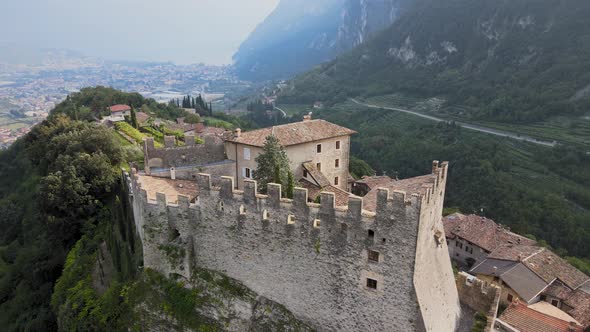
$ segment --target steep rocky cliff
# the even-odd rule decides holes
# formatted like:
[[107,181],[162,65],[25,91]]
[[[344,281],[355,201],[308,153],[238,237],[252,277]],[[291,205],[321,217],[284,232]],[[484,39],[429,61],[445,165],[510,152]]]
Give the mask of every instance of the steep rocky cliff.
[[236,70],[241,78],[255,80],[287,78],[295,74],[306,70],[322,62],[330,60],[339,54],[361,44],[375,32],[389,26],[397,17],[406,0],[282,0],[277,7],[265,21],[261,23],[242,45],[234,56]]
[[510,122],[526,122],[540,120],[556,115],[582,114],[588,110],[590,85],[590,28],[587,18],[590,13],[590,2],[582,0],[562,1],[557,0],[489,1],[450,0],[442,2],[435,0],[416,0],[392,25],[352,51],[295,80],[294,88],[283,102],[292,101],[311,103],[317,100],[337,102],[353,96],[370,96],[400,93],[416,95],[420,97],[444,97],[450,104],[457,105],[456,115]]

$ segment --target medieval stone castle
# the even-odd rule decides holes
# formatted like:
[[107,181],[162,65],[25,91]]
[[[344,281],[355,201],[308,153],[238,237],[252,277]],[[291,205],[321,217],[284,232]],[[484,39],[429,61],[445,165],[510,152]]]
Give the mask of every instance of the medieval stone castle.
[[[143,245],[144,265],[167,274],[190,278],[193,267],[198,266],[218,271],[238,280],[257,293],[283,305],[299,318],[320,331],[453,331],[461,311],[441,219],[447,176],[447,163],[433,162],[432,174],[405,180],[396,180],[384,177],[369,177],[356,182],[348,177],[348,161],[351,130],[307,117],[303,122],[243,133],[238,130],[230,136],[214,135],[205,138],[205,144],[194,144],[194,137],[185,137],[186,146],[175,146],[174,138],[166,138],[164,148],[155,148],[152,140],[145,141],[145,169],[126,173],[136,226]],[[287,151],[300,188],[295,188],[293,199],[283,198],[281,185],[269,184],[267,195],[260,194],[251,173],[255,170],[255,155],[261,152],[261,143],[267,135],[276,135]],[[320,195],[320,203],[311,203]]]

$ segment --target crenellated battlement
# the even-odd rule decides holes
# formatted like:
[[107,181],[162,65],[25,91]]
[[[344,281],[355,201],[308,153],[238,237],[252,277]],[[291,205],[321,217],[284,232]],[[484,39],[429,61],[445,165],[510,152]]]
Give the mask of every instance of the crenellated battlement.
[[[440,331],[451,331],[454,327],[453,319],[457,314],[457,297],[445,241],[440,241],[442,209],[448,164],[434,162],[432,174],[417,179],[408,190],[379,188],[374,209],[366,210],[363,198],[351,194],[345,206],[336,206],[335,193],[321,192],[319,204],[308,202],[308,190],[295,187],[292,199],[282,198],[282,187],[278,184],[268,184],[267,194],[258,193],[256,180],[244,180],[243,190],[236,190],[233,177],[217,177],[202,173],[196,174],[196,185],[194,190],[169,179],[147,185],[150,177],[133,170],[124,174],[130,188],[135,220],[142,241],[145,265],[167,274],[175,273],[190,279],[193,264],[219,271],[239,280],[258,293],[284,305],[301,319],[321,330],[356,331],[361,330],[413,331],[435,327]],[[441,299],[432,294],[432,289],[443,290]],[[418,260],[422,257],[428,258],[423,264]]]
[[[308,202],[308,189],[295,187],[293,199],[283,198],[281,184],[268,183],[268,195],[258,193],[256,180],[244,180],[244,190],[236,190],[233,177],[221,176],[216,187],[212,185],[212,175],[199,173],[196,178],[199,190],[195,197],[219,197],[225,201],[233,200],[237,203],[255,206],[266,206],[270,208],[280,208],[289,209],[305,207],[310,210],[321,210],[325,213],[334,214],[336,211],[354,216],[373,218],[377,215],[385,214],[394,209],[418,207],[423,204],[428,204],[436,193],[440,194],[441,184],[445,185],[448,163],[443,163],[439,168],[435,160],[433,171],[434,176],[430,186],[426,187],[423,193],[408,193],[398,190],[391,191],[386,188],[378,188],[377,201],[377,207],[375,211],[368,211],[363,209],[363,198],[350,194],[347,206],[335,206],[334,194],[330,192],[321,192],[321,204]],[[135,189],[134,192],[140,192],[143,197],[147,197],[147,192],[141,188],[138,172],[134,169],[131,177],[128,177],[131,188]],[[156,193],[157,200],[146,199],[146,203],[163,206],[167,205],[178,206],[171,203],[164,193]],[[190,199],[184,195],[178,195],[178,201],[186,202]],[[199,205],[201,201],[197,200],[188,205],[194,207]]]

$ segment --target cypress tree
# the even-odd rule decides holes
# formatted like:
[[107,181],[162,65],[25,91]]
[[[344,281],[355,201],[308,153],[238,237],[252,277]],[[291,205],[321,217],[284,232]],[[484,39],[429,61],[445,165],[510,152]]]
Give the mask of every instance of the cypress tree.
[[290,169],[288,172],[287,182],[286,193],[287,198],[288,198],[292,199],[294,194],[294,179],[293,174]]
[[131,106],[131,117],[130,115],[131,124],[134,128],[138,129],[139,127],[138,121],[137,120],[136,113],[133,106],[132,108]]

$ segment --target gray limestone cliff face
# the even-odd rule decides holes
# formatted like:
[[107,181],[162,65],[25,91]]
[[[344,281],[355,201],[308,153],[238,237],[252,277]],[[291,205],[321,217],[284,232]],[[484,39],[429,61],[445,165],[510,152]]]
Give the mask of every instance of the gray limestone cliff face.
[[437,170],[437,184],[424,195],[407,195],[401,192],[389,192],[384,189],[379,192],[376,213],[362,211],[362,199],[351,197],[347,208],[335,208],[333,193],[321,193],[321,204],[307,204],[307,190],[296,188],[294,200],[281,199],[280,186],[270,184],[268,196],[256,194],[256,182],[246,180],[244,191],[235,191],[232,178],[222,178],[220,189],[212,189],[209,175],[199,175],[199,192],[197,201],[191,205],[186,197],[179,196],[178,205],[167,205],[164,195],[158,194],[157,201],[148,201],[146,192],[140,188],[131,176],[136,223],[143,241],[144,265],[167,274],[177,274],[189,279],[195,266],[217,271],[236,279],[260,295],[283,305],[300,319],[316,329],[323,331],[453,331],[459,311],[457,294],[446,249],[437,239],[437,214],[440,221],[446,173],[446,164]]
[[303,72],[323,62],[328,61],[360,44],[369,38],[376,32],[392,24],[411,0],[282,0],[275,9],[250,35],[242,44],[234,56],[234,67],[241,78],[252,80],[262,80],[288,78],[298,73]]

